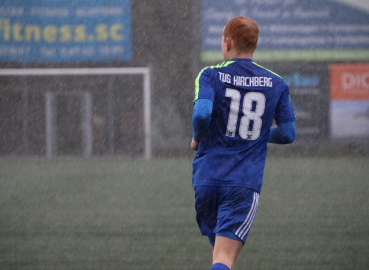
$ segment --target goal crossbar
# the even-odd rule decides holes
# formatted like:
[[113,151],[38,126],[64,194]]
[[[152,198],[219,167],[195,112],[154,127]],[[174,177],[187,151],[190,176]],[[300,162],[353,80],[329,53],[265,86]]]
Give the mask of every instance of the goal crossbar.
[[[72,75],[76,76],[91,75],[135,75],[133,74],[143,75],[144,82],[143,83],[143,97],[144,125],[144,156],[146,159],[150,159],[152,155],[151,136],[151,87],[150,68],[146,67],[130,67],[126,68],[31,68],[19,69],[15,68],[7,69],[0,69],[0,76],[61,76]],[[50,143],[46,142],[46,148],[48,148]],[[46,149],[47,153],[51,152],[50,149]],[[47,135],[46,140],[50,140]]]

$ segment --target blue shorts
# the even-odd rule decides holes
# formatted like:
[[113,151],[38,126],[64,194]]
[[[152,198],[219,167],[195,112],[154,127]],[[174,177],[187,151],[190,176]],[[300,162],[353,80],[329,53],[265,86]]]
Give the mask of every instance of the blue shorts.
[[214,246],[216,236],[222,236],[242,241],[245,244],[249,231],[254,220],[258,205],[259,193],[258,193],[252,189],[241,187],[223,187],[201,186],[197,186],[194,188],[195,192],[195,199],[196,219],[202,235],[208,236],[210,244]]

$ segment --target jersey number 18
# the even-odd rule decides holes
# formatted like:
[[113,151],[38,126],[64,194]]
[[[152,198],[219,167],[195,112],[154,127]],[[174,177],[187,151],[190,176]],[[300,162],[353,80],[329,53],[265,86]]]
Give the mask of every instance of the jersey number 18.
[[[243,114],[240,120],[239,130],[238,131],[241,138],[248,140],[256,140],[260,135],[262,125],[262,121],[261,117],[264,113],[265,109],[265,104],[266,100],[264,94],[257,92],[247,92],[243,98],[242,111]],[[226,136],[233,137],[235,136],[237,126],[238,118],[240,108],[241,94],[239,90],[228,88],[226,90],[225,96],[231,98],[226,134]]]

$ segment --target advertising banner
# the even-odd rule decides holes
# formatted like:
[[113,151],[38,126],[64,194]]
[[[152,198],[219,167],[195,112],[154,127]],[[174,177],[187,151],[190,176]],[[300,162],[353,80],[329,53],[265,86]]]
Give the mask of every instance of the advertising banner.
[[369,60],[369,2],[365,0],[348,0],[344,1],[324,0],[237,0],[233,1],[215,0],[202,0],[202,11],[201,20],[202,40],[201,61],[206,62],[217,62],[223,60],[220,48],[221,38],[224,27],[228,20],[239,15],[247,16],[255,20],[259,25],[260,34],[258,48],[254,57],[256,61],[333,61],[342,60],[365,61]]
[[331,101],[330,105],[331,111],[330,119],[331,127],[331,137],[338,139],[343,138],[348,139],[369,138],[369,64],[335,64],[330,66],[330,95]]
[[286,63],[278,64],[267,64],[265,67],[277,73],[285,80],[289,87],[292,103],[296,116],[296,141],[309,141],[316,142],[320,140],[325,140],[329,138],[329,108],[328,69],[327,64],[297,64],[291,65]]
[[131,46],[131,5],[130,0],[86,0],[70,1],[30,0],[26,1],[18,0],[1,0],[0,5],[0,61],[29,62],[68,62],[85,61],[128,60],[132,59]]

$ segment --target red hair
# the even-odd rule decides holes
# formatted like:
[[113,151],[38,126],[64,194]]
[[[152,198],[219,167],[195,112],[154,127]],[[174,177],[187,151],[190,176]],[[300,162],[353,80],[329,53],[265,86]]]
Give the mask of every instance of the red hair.
[[236,51],[241,52],[254,52],[256,48],[258,40],[259,29],[257,23],[253,20],[247,17],[241,16],[232,19],[228,22],[224,29],[224,38],[228,37],[232,40],[235,47]]

